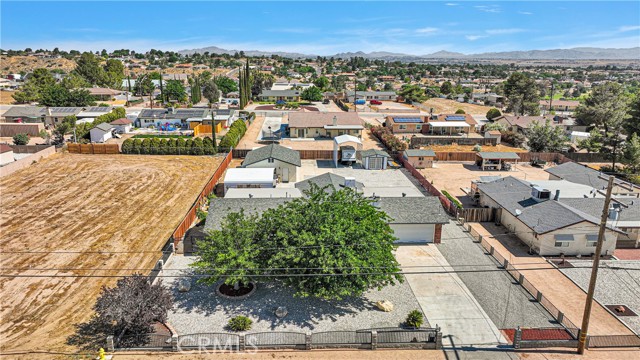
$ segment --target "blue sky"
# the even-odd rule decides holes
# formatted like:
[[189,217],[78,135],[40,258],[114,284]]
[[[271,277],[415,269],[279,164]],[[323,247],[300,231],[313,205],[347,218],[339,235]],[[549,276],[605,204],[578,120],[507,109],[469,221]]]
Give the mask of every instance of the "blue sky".
[[516,1],[380,2],[168,2],[53,2],[23,2],[2,0],[0,4],[1,20],[0,46],[4,49],[49,48],[92,50],[128,48],[143,52],[150,49],[175,50],[212,46],[228,49],[286,51],[323,55],[352,51],[387,51],[421,55],[443,50],[467,53],[579,47],[584,46],[625,48],[640,46],[640,6],[637,1],[615,2],[540,1],[536,2]]

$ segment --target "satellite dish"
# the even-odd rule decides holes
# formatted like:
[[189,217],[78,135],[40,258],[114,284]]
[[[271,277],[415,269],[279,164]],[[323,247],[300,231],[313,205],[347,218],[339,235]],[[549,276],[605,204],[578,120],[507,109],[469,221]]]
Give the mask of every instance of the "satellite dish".
[[522,211],[518,209],[516,209],[515,212],[516,216],[518,216],[522,214]]

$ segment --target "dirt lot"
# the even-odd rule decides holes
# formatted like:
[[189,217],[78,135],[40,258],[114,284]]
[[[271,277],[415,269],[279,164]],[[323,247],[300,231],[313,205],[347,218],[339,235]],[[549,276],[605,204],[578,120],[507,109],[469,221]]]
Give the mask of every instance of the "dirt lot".
[[[334,143],[331,139],[323,140],[293,140],[286,138],[279,141],[280,145],[291,148],[295,150],[333,150]],[[265,119],[263,116],[257,116],[255,121],[250,126],[237,147],[239,149],[250,149],[268,144],[270,142],[258,142],[257,139]],[[363,142],[363,149],[384,149],[384,147],[366,128],[363,132],[362,144]],[[286,115],[282,122],[285,125],[288,121]]]
[[14,100],[13,96],[12,96],[14,92],[10,91],[0,91],[0,104],[13,104],[15,100]]
[[458,109],[463,109],[467,113],[473,115],[486,115],[487,111],[492,108],[491,107],[472,104],[465,103],[461,103],[454,100],[445,99],[437,98],[433,98],[423,102],[423,105],[434,109],[434,113],[438,114],[441,113],[447,114],[448,113],[454,113]]
[[533,167],[528,164],[518,164],[514,170],[510,171],[482,171],[475,164],[469,163],[460,163],[438,162],[434,164],[434,168],[426,169],[420,169],[421,173],[430,181],[432,181],[434,186],[440,190],[445,190],[452,195],[460,198],[467,194],[460,188],[470,188],[472,180],[479,179],[480,176],[512,176],[521,179],[534,180],[547,180],[550,175],[542,169]]
[[[161,249],[219,163],[220,159],[211,157],[58,154],[0,180],[2,211],[0,215],[0,240],[3,244],[1,259],[4,274],[40,275],[45,277],[0,278],[0,293],[3,300],[0,310],[1,350],[5,351],[22,349],[55,351],[71,349],[63,343],[74,330],[74,325],[89,319],[92,307],[101,287],[114,284],[117,278],[47,277],[66,275],[121,275],[133,273],[133,269],[150,269],[159,257]],[[46,253],[14,253],[17,251],[38,251]]]

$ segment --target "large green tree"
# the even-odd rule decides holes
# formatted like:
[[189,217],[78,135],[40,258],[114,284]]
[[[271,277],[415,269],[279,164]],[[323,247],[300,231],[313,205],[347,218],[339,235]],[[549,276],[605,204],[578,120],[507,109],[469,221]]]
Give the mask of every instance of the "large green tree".
[[225,95],[231,92],[239,91],[238,90],[238,84],[233,80],[225,76],[218,76],[214,78],[217,86],[220,91]]
[[324,76],[320,76],[322,77],[319,77],[313,81],[314,85],[322,90],[325,90],[329,88],[330,82],[328,78]]
[[539,100],[540,100],[537,87],[534,79],[523,73],[515,72],[504,82],[504,94],[507,99],[507,112],[512,112],[517,115],[539,115],[540,111],[539,106]]
[[103,85],[109,88],[116,89],[120,89],[122,86],[122,82],[125,76],[124,71],[125,70],[124,65],[121,61],[114,59],[108,59],[104,67],[104,74],[105,72],[104,80],[102,84]]
[[266,211],[260,216],[248,216],[242,213],[232,213],[222,222],[220,230],[213,231],[210,236],[198,243],[199,259],[193,264],[197,271],[212,275],[201,279],[205,283],[212,284],[224,276],[226,284],[244,283],[256,279],[251,275],[261,274],[260,279],[279,281],[285,286],[293,288],[296,296],[329,299],[340,299],[351,296],[359,296],[369,289],[382,287],[403,281],[398,263],[393,254],[395,237],[388,223],[389,217],[373,205],[371,200],[350,189],[319,188],[313,184],[311,189],[305,192],[305,196]]
[[255,70],[252,72],[251,79],[252,83],[251,84],[251,93],[253,97],[258,96],[262,91],[262,90],[271,88],[271,87],[275,81],[275,77],[271,74],[270,74]]
[[527,144],[532,152],[557,152],[561,151],[567,140],[562,127],[552,125],[549,119],[544,124],[540,124],[535,120],[527,131],[527,137],[528,139]]
[[416,85],[405,85],[404,84],[398,95],[404,98],[406,102],[416,102],[420,103],[428,99],[425,92],[420,86]]
[[55,84],[44,88],[41,92],[39,101],[40,105],[52,107],[81,107],[95,104],[95,100],[88,90],[84,89],[76,89],[70,90],[61,84]]
[[164,88],[163,94],[167,101],[171,101],[173,100],[181,103],[187,101],[187,93],[185,88],[181,81],[177,80],[168,80]]
[[210,79],[205,82],[204,82],[202,91],[203,95],[209,102],[210,107],[212,104],[217,103],[220,97],[220,92],[214,79]]
[[316,86],[311,86],[302,91],[301,96],[302,100],[313,101],[321,101],[323,98],[323,94],[321,90]]
[[640,135],[634,133],[627,141],[624,146],[622,161],[627,167],[629,173],[634,174],[640,174]]
[[608,82],[593,87],[591,93],[585,98],[583,103],[576,109],[575,116],[581,124],[598,128],[603,134],[602,138],[603,146],[602,151],[607,153],[612,161],[612,166],[614,169],[617,160],[622,151],[623,138],[621,137],[626,121],[630,116],[628,113],[628,99],[625,94],[624,89],[619,83]]
[[626,121],[624,126],[625,130],[628,135],[632,135],[634,132],[640,136],[640,93],[637,93],[631,103],[629,107],[629,117]]
[[154,85],[150,76],[148,75],[143,75],[137,79],[133,87],[133,93],[138,96],[151,95],[155,89],[155,85]]
[[102,85],[106,79],[106,75],[104,69],[100,65],[100,59],[96,57],[93,53],[89,52],[84,52],[76,62],[77,64],[74,71],[85,79],[91,84],[96,85]]
[[26,103],[39,101],[43,90],[48,87],[56,84],[55,79],[50,71],[44,68],[37,68],[28,77],[20,91],[16,91],[13,95],[15,101],[19,103]]

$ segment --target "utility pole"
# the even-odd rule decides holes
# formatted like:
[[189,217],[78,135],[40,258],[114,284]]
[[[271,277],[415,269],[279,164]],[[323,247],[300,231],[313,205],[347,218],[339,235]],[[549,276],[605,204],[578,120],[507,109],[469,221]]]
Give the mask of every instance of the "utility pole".
[[578,354],[584,354],[589,324],[594,293],[597,279],[597,275],[607,221],[609,214],[609,207],[611,200],[611,195],[614,182],[614,176],[610,176],[608,182],[607,190],[602,214],[601,218],[597,244],[594,257],[591,275],[584,311],[581,329],[579,335]]

